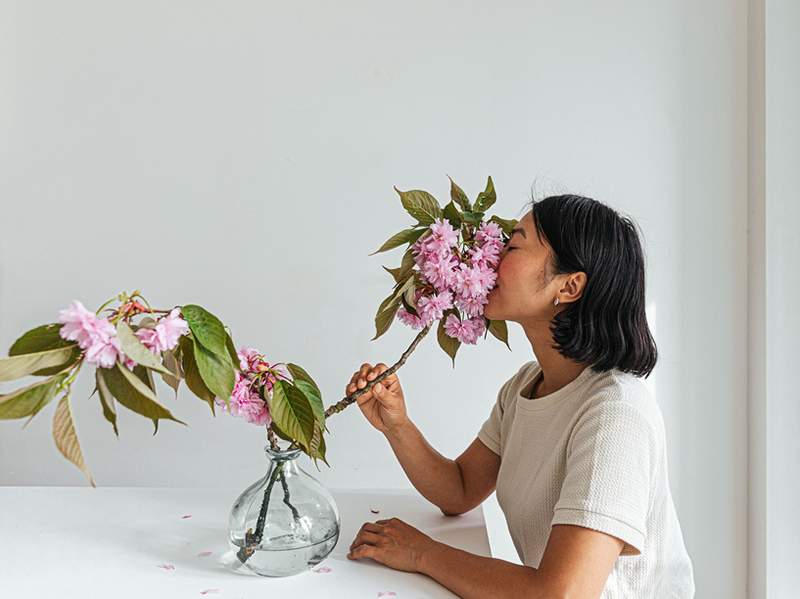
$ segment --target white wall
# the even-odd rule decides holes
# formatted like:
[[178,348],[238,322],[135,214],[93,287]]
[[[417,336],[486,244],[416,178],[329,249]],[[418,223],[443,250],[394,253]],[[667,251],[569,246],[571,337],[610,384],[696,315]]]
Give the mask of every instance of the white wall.
[[[393,361],[412,338],[412,331],[398,327],[372,344],[372,317],[391,280],[379,267],[400,259],[366,255],[408,222],[391,187],[426,189],[445,198],[448,173],[473,195],[492,174],[500,195],[497,210],[518,217],[535,182],[538,194],[566,190],[589,195],[632,215],[644,230],[648,264],[648,295],[661,357],[653,382],[667,425],[671,486],[697,577],[698,597],[744,598],[746,570],[747,376],[747,222],[746,1],[443,3],[332,3],[76,2],[33,1],[0,3],[0,202],[0,345],[7,347],[21,331],[49,320],[74,297],[93,307],[122,289],[140,288],[157,304],[200,302],[229,323],[238,341],[308,367],[332,404],[361,361]],[[262,434],[239,420],[209,417],[205,406],[184,392],[173,406],[189,428],[164,423],[156,438],[149,423],[123,413],[119,441],[103,419],[86,375],[75,386],[76,419],[87,460],[100,485],[206,485],[243,489],[264,467]],[[512,354],[495,341],[461,351],[455,372],[430,338],[401,372],[411,415],[436,449],[454,458],[470,443],[491,407],[500,384],[532,355],[519,329],[512,329]],[[332,420],[326,484],[343,487],[404,486],[408,483],[383,438],[353,408]],[[0,484],[85,484],[52,446],[48,408],[22,432],[20,421],[0,423]]]

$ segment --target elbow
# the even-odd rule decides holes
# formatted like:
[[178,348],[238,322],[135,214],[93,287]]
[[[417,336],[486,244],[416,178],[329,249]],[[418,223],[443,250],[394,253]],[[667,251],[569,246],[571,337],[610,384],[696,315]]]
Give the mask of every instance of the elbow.
[[439,506],[441,511],[443,515],[449,517],[458,516],[466,512],[467,510],[456,508],[452,506],[443,507]]

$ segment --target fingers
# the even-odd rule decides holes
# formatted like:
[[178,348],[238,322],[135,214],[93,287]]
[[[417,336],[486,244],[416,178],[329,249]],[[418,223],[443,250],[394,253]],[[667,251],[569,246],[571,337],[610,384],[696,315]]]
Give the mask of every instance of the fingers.
[[352,560],[364,558],[369,558],[382,563],[381,558],[382,552],[374,545],[362,544],[357,547],[348,553],[347,557]]
[[[387,364],[379,363],[373,366],[368,363],[363,363],[361,367],[354,373],[345,389],[346,395],[350,395],[356,391],[364,388],[372,381],[388,369]],[[397,380],[396,375],[392,374],[384,379],[380,384],[381,386],[380,391],[391,389]],[[367,400],[371,397],[368,393],[361,396],[367,395]]]
[[383,528],[380,524],[369,522],[364,522],[350,546],[350,550],[364,543],[369,543],[375,545],[382,541],[381,534]]

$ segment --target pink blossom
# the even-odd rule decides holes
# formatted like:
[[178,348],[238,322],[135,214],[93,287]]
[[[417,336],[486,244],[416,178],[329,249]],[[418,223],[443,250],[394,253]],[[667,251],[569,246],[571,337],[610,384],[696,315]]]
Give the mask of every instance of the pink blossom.
[[443,316],[443,312],[453,306],[453,298],[451,292],[446,291],[437,294],[422,296],[417,302],[418,312],[419,316],[425,325],[429,325],[435,320],[439,319]]
[[259,394],[253,381],[242,375],[236,371],[236,378],[234,388],[230,400],[230,409],[222,399],[217,398],[216,403],[225,410],[229,410],[232,415],[241,417],[252,424],[269,426],[272,420],[267,404]]
[[261,355],[257,349],[249,347],[240,347],[237,353],[240,361],[240,369],[243,371],[256,371],[258,364],[263,363]]
[[502,241],[492,239],[482,244],[477,244],[471,248],[468,253],[470,258],[470,263],[474,266],[490,267],[495,268],[498,266],[503,246]]
[[137,330],[135,334],[148,349],[155,354],[160,354],[161,352],[173,349],[177,346],[179,338],[189,332],[188,323],[181,317],[179,309],[175,308],[169,314],[158,321],[154,328],[141,328]]
[[443,255],[441,254],[427,254],[420,269],[423,278],[438,291],[444,291],[451,287],[456,281],[456,270],[459,264],[457,257],[453,253]]
[[438,218],[430,225],[431,237],[443,241],[447,246],[452,247],[456,246],[458,244],[459,234],[452,226],[449,221]]
[[116,336],[116,329],[107,319],[99,317],[85,308],[82,303],[76,300],[66,309],[60,311],[58,320],[63,324],[58,334],[66,340],[76,341],[81,349],[85,350],[85,358],[87,362],[106,368],[112,367],[120,354],[120,343]]
[[488,294],[496,282],[497,274],[492,268],[484,265],[479,265],[469,266],[462,263],[456,273],[456,292],[459,297],[465,298],[482,296]]
[[396,316],[400,321],[409,326],[413,329],[419,329],[423,328],[424,324],[422,320],[419,316],[412,314],[405,309],[404,307],[400,307],[397,311]]
[[483,222],[479,227],[474,238],[480,243],[492,240],[501,241],[503,233],[502,228],[497,223],[491,222]]
[[481,295],[476,297],[458,298],[455,302],[457,307],[471,317],[480,316],[483,314],[485,305],[488,303],[488,295]]
[[485,323],[483,317],[475,317],[462,321],[455,315],[451,314],[447,318],[445,322],[445,331],[448,336],[458,339],[461,342],[467,344],[475,344],[479,336],[483,334],[485,330]]

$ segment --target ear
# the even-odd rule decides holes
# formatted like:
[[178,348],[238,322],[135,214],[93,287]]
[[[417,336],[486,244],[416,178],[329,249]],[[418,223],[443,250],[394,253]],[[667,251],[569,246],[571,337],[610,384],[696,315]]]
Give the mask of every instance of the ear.
[[587,278],[586,273],[579,271],[574,273],[570,273],[566,278],[560,290],[559,291],[560,303],[567,303],[577,301],[581,297],[586,284]]

